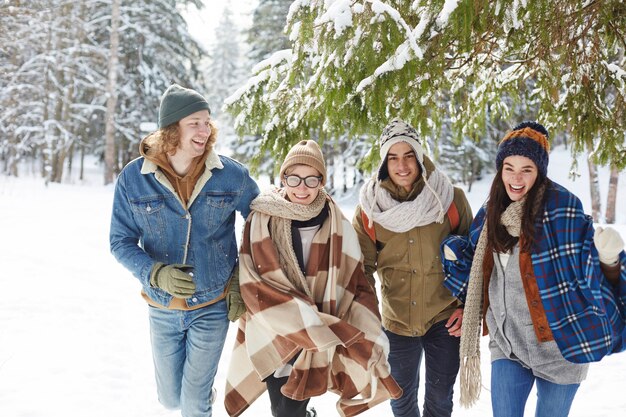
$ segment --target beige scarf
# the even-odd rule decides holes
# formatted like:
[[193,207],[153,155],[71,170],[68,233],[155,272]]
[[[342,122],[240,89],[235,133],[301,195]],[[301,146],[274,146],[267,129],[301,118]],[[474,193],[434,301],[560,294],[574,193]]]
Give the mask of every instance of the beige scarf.
[[284,189],[276,189],[259,195],[251,204],[251,209],[271,216],[270,227],[270,234],[277,250],[281,268],[285,271],[286,275],[297,288],[313,298],[305,277],[299,266],[293,245],[291,226],[291,221],[306,221],[318,215],[326,203],[328,195],[322,187],[313,203],[306,205],[293,203],[286,199]]
[[445,215],[454,198],[454,188],[446,175],[434,167],[428,178],[424,177],[425,187],[415,199],[402,202],[395,200],[387,190],[381,187],[379,179],[371,178],[360,190],[360,205],[372,223],[378,223],[386,229],[398,233],[402,233],[414,228],[435,223],[443,223]]
[[[461,405],[467,408],[474,404],[479,398],[481,387],[480,354],[480,341],[483,300],[483,272],[482,267],[487,245],[487,220],[484,224],[477,243],[471,267],[463,317],[460,345],[460,386],[461,390],[460,399]],[[525,198],[510,204],[501,216],[501,223],[510,235],[516,237],[520,235],[521,222]]]

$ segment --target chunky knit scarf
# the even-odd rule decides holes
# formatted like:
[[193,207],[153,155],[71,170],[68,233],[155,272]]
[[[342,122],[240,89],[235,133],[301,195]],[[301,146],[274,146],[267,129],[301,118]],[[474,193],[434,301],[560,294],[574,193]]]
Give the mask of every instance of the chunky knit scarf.
[[[480,393],[481,385],[480,358],[480,341],[483,298],[483,271],[482,267],[487,245],[487,225],[485,221],[477,243],[470,271],[470,277],[468,285],[463,317],[460,345],[460,386],[461,390],[460,399],[461,406],[468,407],[477,401]],[[516,237],[520,235],[521,222],[525,198],[510,204],[501,216],[501,223],[510,235]]]
[[370,220],[393,232],[402,233],[417,227],[427,225],[435,222],[440,223],[444,221],[446,213],[454,198],[454,189],[447,176],[437,169],[433,170],[427,180],[424,175],[425,186],[421,193],[413,200],[402,202],[395,200],[388,191],[380,186],[380,182],[375,178],[370,179],[362,188],[360,194],[360,205]]
[[293,220],[300,221],[306,221],[318,215],[326,203],[328,195],[322,187],[313,203],[307,205],[292,203],[286,199],[284,189],[278,189],[260,194],[251,204],[251,209],[271,216],[270,226],[270,234],[278,253],[280,265],[294,286],[312,298],[306,279],[299,266],[293,245],[291,224]]
[[291,202],[285,198],[286,194],[285,189],[275,189],[261,194],[251,202],[251,210],[256,211],[270,215],[277,219],[306,221],[314,217],[319,214],[326,203],[328,195],[324,188],[321,188],[316,198],[311,204],[306,205]]

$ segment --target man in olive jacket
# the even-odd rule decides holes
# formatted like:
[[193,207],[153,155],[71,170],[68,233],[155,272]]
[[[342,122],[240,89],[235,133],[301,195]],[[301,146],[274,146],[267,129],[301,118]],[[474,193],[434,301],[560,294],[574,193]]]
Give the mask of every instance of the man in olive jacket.
[[377,272],[381,285],[383,325],[390,342],[389,360],[392,375],[404,391],[402,398],[390,402],[395,417],[420,417],[417,401],[421,360],[424,352],[426,359],[426,374],[424,416],[429,417],[451,416],[453,389],[459,367],[459,340],[463,311],[460,303],[442,284],[444,278],[440,256],[440,242],[451,233],[467,235],[472,219],[471,208],[462,190],[452,186],[449,180],[424,153],[422,143],[415,129],[399,119],[395,119],[383,130],[380,140],[381,164],[376,178],[370,179],[362,188],[353,223],[358,235],[363,254],[366,274],[371,284],[375,285],[374,272]]

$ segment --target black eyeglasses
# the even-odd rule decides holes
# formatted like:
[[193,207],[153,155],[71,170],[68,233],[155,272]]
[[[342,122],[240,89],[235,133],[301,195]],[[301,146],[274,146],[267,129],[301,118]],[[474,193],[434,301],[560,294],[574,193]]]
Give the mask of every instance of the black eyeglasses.
[[284,177],[286,185],[290,187],[297,187],[304,181],[305,186],[309,188],[317,188],[320,184],[322,180],[322,176],[308,176],[304,178],[300,177],[296,175],[285,175]]

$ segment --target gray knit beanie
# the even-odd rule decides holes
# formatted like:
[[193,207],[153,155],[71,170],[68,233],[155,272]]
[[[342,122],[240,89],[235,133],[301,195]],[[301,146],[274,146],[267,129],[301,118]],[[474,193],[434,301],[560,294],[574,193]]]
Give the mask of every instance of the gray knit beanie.
[[194,90],[185,88],[177,84],[172,84],[164,93],[161,99],[159,111],[158,127],[163,128],[172,124],[192,114],[201,110],[208,110],[210,115],[210,108],[208,102],[204,97]]
[[389,177],[386,157],[391,147],[398,142],[404,142],[411,146],[415,153],[418,163],[423,175],[425,175],[425,169],[423,164],[424,158],[424,151],[421,141],[415,128],[398,118],[394,118],[383,130],[379,140],[380,146],[380,153],[381,163],[378,172],[378,180],[383,180]]

